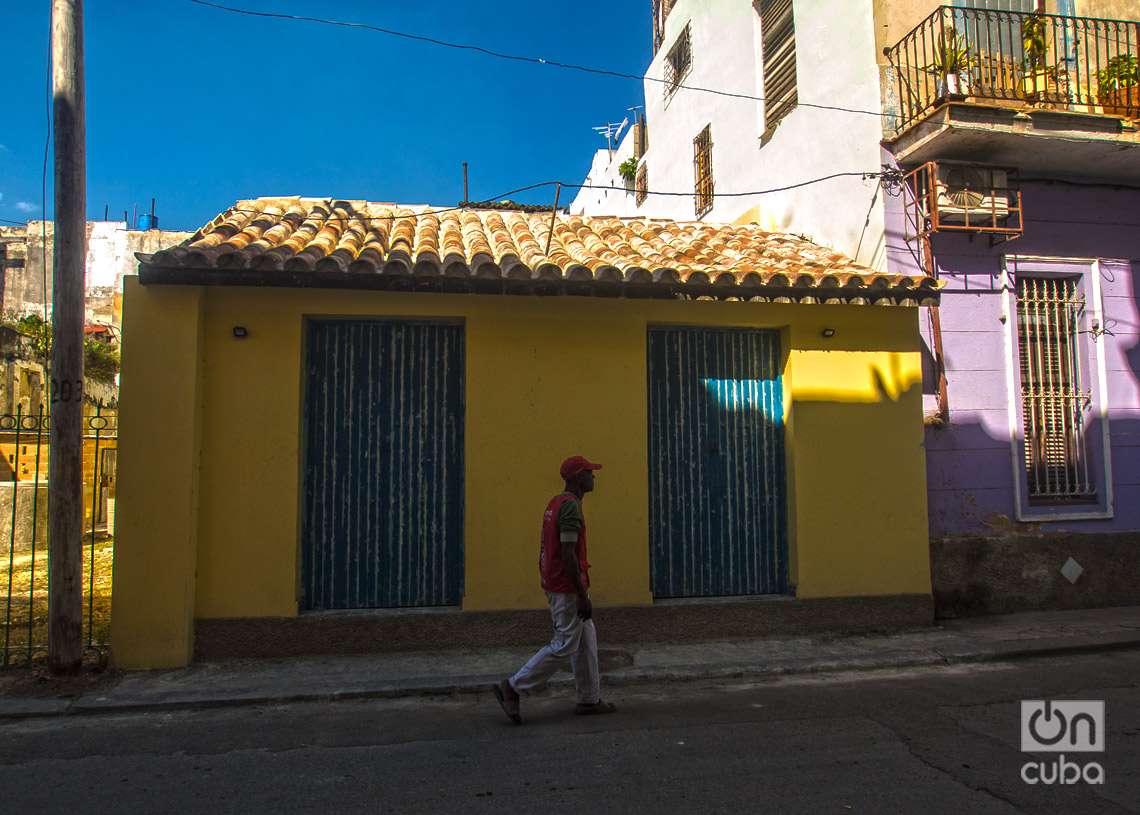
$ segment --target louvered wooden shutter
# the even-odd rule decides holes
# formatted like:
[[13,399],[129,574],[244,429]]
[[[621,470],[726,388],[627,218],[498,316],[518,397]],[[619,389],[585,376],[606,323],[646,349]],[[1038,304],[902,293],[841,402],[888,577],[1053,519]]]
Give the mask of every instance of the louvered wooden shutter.
[[798,101],[793,0],[760,0],[764,100],[765,98],[765,127],[770,130],[795,107]]

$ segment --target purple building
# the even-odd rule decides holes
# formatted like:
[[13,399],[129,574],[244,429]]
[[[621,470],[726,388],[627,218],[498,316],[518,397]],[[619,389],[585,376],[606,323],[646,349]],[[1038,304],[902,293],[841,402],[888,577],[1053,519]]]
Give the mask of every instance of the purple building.
[[[936,600],[941,614],[1140,602],[1140,370],[1140,138],[1138,132],[1137,23],[942,7],[893,49],[900,88],[898,130],[883,144],[905,177],[888,204],[888,261],[892,269],[921,267],[945,283],[940,307],[927,310],[923,326],[928,352],[924,381],[929,508]],[[958,30],[963,51],[961,76],[948,83],[931,74],[920,44]],[[1038,55],[1021,33],[1036,26],[1048,47]],[[1113,94],[1105,66],[1115,66],[1128,74]],[[994,42],[1016,43],[1017,54],[994,53]],[[1094,64],[1083,46],[1100,47]],[[1004,41],[991,37],[1007,29]]]

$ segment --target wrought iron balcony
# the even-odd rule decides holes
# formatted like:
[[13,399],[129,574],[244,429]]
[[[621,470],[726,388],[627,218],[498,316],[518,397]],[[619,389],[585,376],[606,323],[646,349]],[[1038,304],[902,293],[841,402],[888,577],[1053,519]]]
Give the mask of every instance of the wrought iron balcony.
[[1021,107],[1027,106],[1134,119],[1140,115],[1140,26],[1138,22],[941,6],[895,45],[883,51],[897,75],[898,108],[897,131],[904,131],[944,104],[953,101]]

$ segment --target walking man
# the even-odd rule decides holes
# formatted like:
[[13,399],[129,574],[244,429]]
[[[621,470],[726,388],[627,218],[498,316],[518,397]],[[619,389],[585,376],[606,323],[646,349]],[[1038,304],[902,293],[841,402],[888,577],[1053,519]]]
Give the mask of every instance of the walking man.
[[517,724],[521,724],[520,693],[543,687],[552,675],[569,659],[576,683],[577,697],[576,713],[582,715],[612,713],[616,710],[615,705],[601,700],[596,635],[589,595],[586,524],[582,510],[582,501],[586,493],[594,491],[595,471],[602,467],[581,456],[572,456],[561,463],[560,474],[565,483],[565,491],[550,500],[543,517],[539,566],[542,587],[546,593],[553,623],[553,635],[550,643],[541,649],[513,676],[503,680],[492,688],[506,715]]

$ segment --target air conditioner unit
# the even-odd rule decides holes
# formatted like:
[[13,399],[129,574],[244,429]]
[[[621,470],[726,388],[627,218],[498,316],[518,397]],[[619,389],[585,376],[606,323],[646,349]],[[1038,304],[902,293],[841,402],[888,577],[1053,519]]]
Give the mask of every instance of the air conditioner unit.
[[1008,179],[1006,171],[987,167],[946,164],[939,164],[937,172],[937,207],[939,220],[951,223],[958,223],[982,226],[1006,219],[1010,216]]

